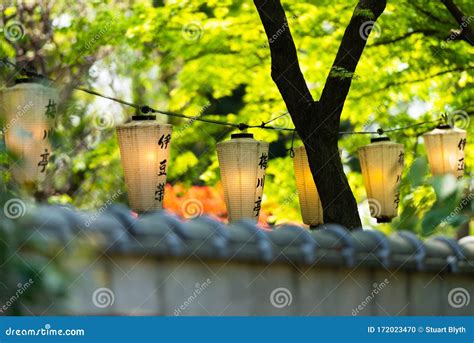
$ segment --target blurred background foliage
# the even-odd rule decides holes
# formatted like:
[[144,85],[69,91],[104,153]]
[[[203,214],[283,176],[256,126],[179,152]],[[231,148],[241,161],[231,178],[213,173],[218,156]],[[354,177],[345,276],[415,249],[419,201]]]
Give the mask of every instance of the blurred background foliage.
[[[47,181],[34,190],[18,189],[7,172],[7,158],[2,156],[4,197],[8,198],[8,192],[50,203],[70,204],[83,209],[98,208],[120,190],[124,190],[118,201],[127,202],[117,142],[114,127],[135,113],[133,109],[73,90],[78,85],[93,88],[103,93],[141,104],[194,116],[255,124],[270,120],[285,112],[286,108],[270,76],[270,55],[264,31],[252,2],[236,0],[180,0],[94,1],[2,1],[1,25],[17,20],[24,28],[24,36],[15,42],[0,36],[0,55],[61,81],[62,109],[53,139],[54,151]],[[448,40],[452,30],[460,27],[440,1],[405,0],[389,1],[386,9],[374,28],[360,62],[342,116],[341,131],[397,127],[459,111],[472,115],[474,111],[474,78],[473,47],[463,40]],[[426,165],[425,152],[420,135],[433,127],[425,126],[390,134],[391,138],[406,145],[406,169],[401,190],[400,215],[392,224],[377,225],[369,213],[357,155],[357,148],[370,142],[368,135],[344,135],[340,140],[346,171],[353,191],[360,205],[360,212],[364,225],[388,232],[395,229],[411,230],[423,236],[439,233],[454,234],[461,228],[466,233],[473,213],[469,187],[474,151],[468,137],[465,181],[457,183],[450,178],[432,179]],[[230,129],[196,121],[160,116],[158,120],[175,125],[165,207],[183,215],[183,203],[192,198],[198,198],[205,212],[225,219],[216,153],[216,143],[230,136]],[[304,74],[315,97],[319,96],[356,1],[283,1]],[[291,143],[291,132],[255,129],[256,138],[270,142],[270,158],[263,202],[263,223],[301,222],[292,163],[288,153]],[[466,0],[457,0],[456,4],[467,14],[474,13],[474,2]],[[14,78],[13,70],[3,67],[0,81],[4,86]],[[281,127],[294,127],[288,115],[275,120],[272,124]],[[449,216],[459,205],[464,196],[470,199],[455,216]],[[468,121],[459,123],[472,136],[472,126]]]

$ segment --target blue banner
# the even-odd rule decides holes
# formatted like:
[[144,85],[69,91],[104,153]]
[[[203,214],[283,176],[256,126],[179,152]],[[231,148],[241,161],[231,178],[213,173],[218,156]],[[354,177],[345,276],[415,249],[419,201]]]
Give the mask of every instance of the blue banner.
[[375,342],[413,342],[420,343],[425,342],[474,343],[474,317],[178,317],[0,317],[0,342],[161,342],[165,343],[172,342],[292,342],[362,342],[366,343]]

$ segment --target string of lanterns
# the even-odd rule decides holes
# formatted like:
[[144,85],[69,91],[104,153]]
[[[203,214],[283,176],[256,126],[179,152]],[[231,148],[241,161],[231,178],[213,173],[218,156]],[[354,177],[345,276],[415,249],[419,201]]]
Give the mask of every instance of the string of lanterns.
[[[278,129],[264,122],[260,125],[237,124],[202,118],[191,117],[178,113],[161,111],[112,98],[88,89],[77,89],[136,108],[147,114],[133,116],[131,121],[116,127],[122,165],[131,209],[138,213],[142,213],[161,209],[164,197],[172,134],[172,125],[158,123],[155,116],[148,113],[158,113],[234,127],[242,131],[249,128]],[[0,101],[3,105],[3,116],[8,124],[4,129],[6,147],[18,158],[13,162],[12,175],[18,183],[33,183],[42,181],[52,152],[48,138],[54,127],[57,114],[58,93],[52,85],[52,80],[30,72],[27,78],[17,79],[15,85],[1,90]],[[257,222],[260,212],[268,160],[269,143],[255,140],[250,133],[232,134],[231,139],[217,144],[217,153],[229,221],[247,219]],[[369,201],[377,202],[377,206],[371,206],[371,214],[380,223],[389,222],[398,215],[399,189],[404,163],[404,145],[390,141],[388,137],[372,138],[370,145],[359,148],[359,156],[364,183]],[[444,124],[423,135],[432,175],[452,174],[459,178],[463,176],[466,139],[466,131]],[[306,225],[315,226],[323,223],[323,208],[309,166],[305,147],[297,147],[292,151],[296,182],[303,221]],[[373,134],[373,132],[353,132],[353,134]],[[384,132],[402,130],[405,128],[393,128]],[[422,122],[409,127],[423,125],[432,122]],[[385,131],[380,129],[376,132],[380,135]]]

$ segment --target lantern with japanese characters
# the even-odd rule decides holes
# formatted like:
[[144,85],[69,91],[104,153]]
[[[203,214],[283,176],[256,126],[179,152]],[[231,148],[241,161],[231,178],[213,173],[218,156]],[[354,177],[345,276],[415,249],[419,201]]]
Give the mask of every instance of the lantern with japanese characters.
[[265,142],[259,141],[254,139],[252,134],[245,133],[231,135],[231,140],[223,142],[217,143],[217,152],[226,205],[228,212],[228,217],[229,221],[234,221],[244,219],[248,219],[257,222],[259,217],[261,207],[265,177],[265,173],[267,165],[269,144]]
[[432,174],[435,175],[452,174],[458,178],[462,178],[464,171],[464,159],[466,143],[466,131],[461,129],[453,128],[448,125],[441,125],[433,130],[423,135],[429,163]]
[[403,170],[404,160],[404,148],[402,144],[391,142],[388,137],[373,138],[370,144],[359,149],[359,157],[365,186],[368,199],[370,212],[371,216],[376,218],[378,223],[383,223],[390,222],[392,218],[397,216],[399,200],[399,186]]
[[323,211],[319,195],[309,165],[305,147],[298,147],[294,149],[294,157],[293,159],[296,183],[299,199],[302,218],[304,223],[310,226],[316,226],[323,223]]
[[155,116],[152,115],[148,116],[133,116],[132,121],[116,127],[120,149],[121,159],[130,206],[132,210],[138,213],[144,213],[162,209],[162,205],[164,197],[167,173],[169,160],[172,126],[168,124],[161,124],[157,122]]
[[11,155],[11,169],[14,179],[21,183],[32,183],[42,181],[46,175],[46,171],[52,152],[48,138],[52,131],[57,113],[58,93],[44,80],[35,78],[16,79],[16,85],[2,89],[1,96],[3,124],[6,146]]

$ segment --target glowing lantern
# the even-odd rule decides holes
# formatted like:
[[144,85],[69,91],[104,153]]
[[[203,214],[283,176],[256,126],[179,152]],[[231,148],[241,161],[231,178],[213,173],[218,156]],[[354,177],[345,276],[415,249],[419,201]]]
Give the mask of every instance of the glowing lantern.
[[399,197],[399,193],[398,189],[400,184],[404,161],[404,148],[402,144],[392,142],[386,137],[372,139],[370,144],[359,149],[359,155],[363,177],[369,203],[371,216],[377,218],[378,223],[390,222],[392,218],[397,216]]
[[17,79],[15,85],[2,90],[1,102],[3,103],[2,116],[4,120],[4,130],[6,147],[14,156],[11,167],[13,177],[20,183],[30,183],[44,180],[47,166],[51,157],[52,151],[48,138],[52,131],[57,113],[58,94],[56,90],[46,85],[45,81],[37,78]]
[[121,160],[128,192],[128,196],[131,209],[138,213],[142,213],[161,209],[164,196],[170,149],[172,126],[167,124],[161,124],[155,121],[156,116],[133,116],[132,121],[117,127],[117,135],[120,148]]
[[309,165],[305,147],[298,147],[294,149],[295,154],[293,160],[295,173],[296,185],[297,187],[302,217],[304,223],[311,226],[316,226],[323,223],[323,211],[320,199]]
[[244,219],[258,220],[261,207],[265,177],[265,172],[267,165],[269,144],[265,142],[254,140],[252,134],[243,133],[241,134],[233,134],[230,141],[221,142],[217,144],[217,150],[225,199],[229,217],[229,221]]
[[452,174],[458,178],[462,178],[464,170],[464,161],[466,141],[466,131],[452,127],[448,125],[441,125],[433,130],[423,135],[431,172],[434,175]]

